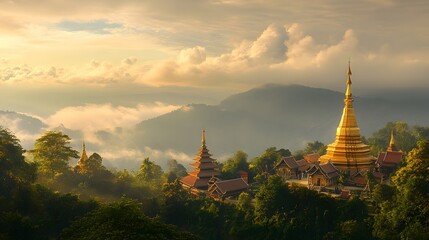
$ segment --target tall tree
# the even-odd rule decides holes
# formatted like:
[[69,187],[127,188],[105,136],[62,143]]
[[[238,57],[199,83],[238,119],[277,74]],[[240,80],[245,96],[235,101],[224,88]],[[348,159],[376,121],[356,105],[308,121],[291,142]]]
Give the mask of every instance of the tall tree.
[[376,236],[382,239],[426,239],[429,235],[429,177],[429,140],[417,142],[417,147],[410,152],[406,157],[405,166],[398,170],[392,178],[393,185],[397,189],[392,201],[383,201],[379,206],[380,212],[375,216],[374,227],[374,232]]
[[149,158],[145,158],[142,163],[138,172],[137,176],[140,180],[145,181],[156,181],[160,180],[163,172],[162,173],[162,168],[158,165],[157,165],[152,161],[149,160]]
[[23,155],[25,151],[23,149],[18,139],[8,130],[0,127],[0,179],[2,179],[1,183],[5,183],[6,181],[23,182],[32,182],[35,178],[35,170],[34,166],[26,162]]
[[231,157],[226,160],[223,166],[222,171],[222,175],[226,175],[224,177],[230,178],[235,177],[236,177],[239,171],[243,171],[248,172],[249,170],[249,164],[247,160],[248,155],[244,152],[240,150],[239,150]]
[[249,166],[252,171],[256,176],[256,179],[260,181],[264,181],[269,177],[267,176],[271,175],[275,174],[275,164],[280,161],[283,156],[290,156],[290,151],[286,149],[281,149],[277,150],[276,147],[271,147],[267,149],[266,149],[264,153],[260,156],[252,160]]
[[50,178],[63,174],[69,170],[69,161],[73,158],[78,158],[79,156],[77,151],[72,149],[69,145],[71,140],[69,136],[64,134],[59,131],[47,131],[44,135],[37,139],[34,146],[34,149],[30,151],[38,165],[38,169],[41,174],[45,175]]
[[79,167],[78,172],[82,174],[93,174],[96,172],[103,170],[105,170],[105,168],[102,164],[102,157],[97,153],[93,153],[89,158],[81,162],[81,163]]
[[321,142],[316,140],[317,141],[312,142],[308,142],[304,150],[304,153],[305,155],[313,153],[318,153],[321,155],[327,154],[326,153],[326,148],[327,146]]
[[393,131],[395,136],[395,143],[398,148],[403,151],[407,152],[416,146],[417,139],[412,130],[407,123],[403,122],[388,122],[385,126],[376,132],[374,132],[370,138],[368,138],[369,145],[371,146],[371,151],[373,155],[378,155],[378,152],[385,151],[389,143],[390,139],[391,132]]
[[69,228],[64,230],[61,239],[91,239],[95,240],[100,239],[130,239],[128,240],[147,239],[151,240],[160,239],[197,239],[195,236],[187,232],[184,232],[171,225],[164,224],[155,219],[151,219],[143,214],[138,203],[134,201],[124,199],[124,200],[106,205],[100,207],[74,222]]

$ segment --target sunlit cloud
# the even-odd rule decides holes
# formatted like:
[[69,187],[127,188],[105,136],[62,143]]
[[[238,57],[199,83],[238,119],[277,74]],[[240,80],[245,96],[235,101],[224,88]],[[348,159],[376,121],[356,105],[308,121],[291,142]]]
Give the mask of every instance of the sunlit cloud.
[[166,104],[159,102],[157,102],[152,105],[147,105],[141,104],[134,107],[114,106],[111,104],[101,104],[103,105],[91,104],[80,106],[68,107],[61,109],[46,119],[46,123],[52,128],[56,127],[61,125],[68,129],[82,131],[86,139],[91,142],[99,144],[103,142],[95,134],[99,131],[115,132],[116,128],[123,128],[127,129],[132,127],[141,121],[156,117],[163,114],[170,112],[179,108],[180,106]]

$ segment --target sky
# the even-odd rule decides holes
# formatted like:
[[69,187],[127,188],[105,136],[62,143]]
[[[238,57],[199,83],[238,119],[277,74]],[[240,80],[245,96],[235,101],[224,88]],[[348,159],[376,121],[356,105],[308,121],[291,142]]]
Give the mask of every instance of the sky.
[[[159,0],[155,1],[117,0],[96,1],[92,0],[0,0],[0,109],[22,112],[39,118],[52,127],[62,124],[71,129],[111,129],[135,123],[174,110],[187,103],[202,103],[215,104],[230,95],[269,83],[297,84],[343,91],[347,62],[351,60],[355,89],[375,93],[384,89],[427,88],[429,69],[429,3],[424,0],[397,1],[389,0],[344,1],[340,0],[303,1],[273,0]],[[109,123],[93,122],[89,116],[87,126],[82,126],[81,117],[95,111],[112,119]]]

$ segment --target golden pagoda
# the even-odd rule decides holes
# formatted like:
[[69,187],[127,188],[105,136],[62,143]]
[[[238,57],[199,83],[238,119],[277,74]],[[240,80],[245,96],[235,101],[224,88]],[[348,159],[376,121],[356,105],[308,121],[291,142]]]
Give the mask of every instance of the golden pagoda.
[[82,144],[82,153],[80,158],[77,163],[77,165],[73,168],[75,172],[81,172],[82,168],[87,160],[88,160],[88,157],[86,151],[85,141],[83,141]]
[[194,171],[188,172],[188,176],[183,177],[180,181],[184,187],[191,188],[195,188],[200,189],[207,190],[209,181],[212,177],[220,175],[217,169],[217,165],[215,161],[216,160],[210,157],[212,156],[206,146],[205,135],[205,131],[203,128],[202,133],[202,145],[195,161],[191,166],[194,167]]
[[335,142],[328,145],[326,154],[320,157],[319,162],[325,163],[330,161],[341,171],[352,174],[362,170],[369,170],[375,159],[371,154],[369,146],[363,143],[362,141],[353,106],[353,101],[351,85],[352,84],[351,77],[352,74],[349,61],[347,76],[347,83],[344,102],[345,106],[344,105],[343,113],[338,128],[337,127]]

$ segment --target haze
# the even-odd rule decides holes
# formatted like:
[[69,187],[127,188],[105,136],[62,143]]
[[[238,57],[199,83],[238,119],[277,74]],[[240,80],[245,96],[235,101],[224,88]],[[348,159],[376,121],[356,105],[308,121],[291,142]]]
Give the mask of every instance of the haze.
[[[51,1],[8,0],[0,2],[0,109],[21,112],[39,118],[50,128],[62,125],[68,129],[85,132],[94,145],[101,140],[91,136],[97,131],[111,131],[116,128],[129,126],[174,110],[188,103],[217,104],[227,96],[269,83],[286,84],[297,84],[343,91],[347,61],[351,59],[353,71],[354,88],[357,95],[384,96],[395,99],[390,93],[414,95],[415,89],[419,89],[419,95],[426,96],[429,71],[429,27],[429,4],[425,1],[408,1],[372,0],[352,2],[346,1],[284,1],[234,0],[200,1],[185,0],[179,1],[97,1],[93,0]],[[2,123],[18,132],[7,119]]]

